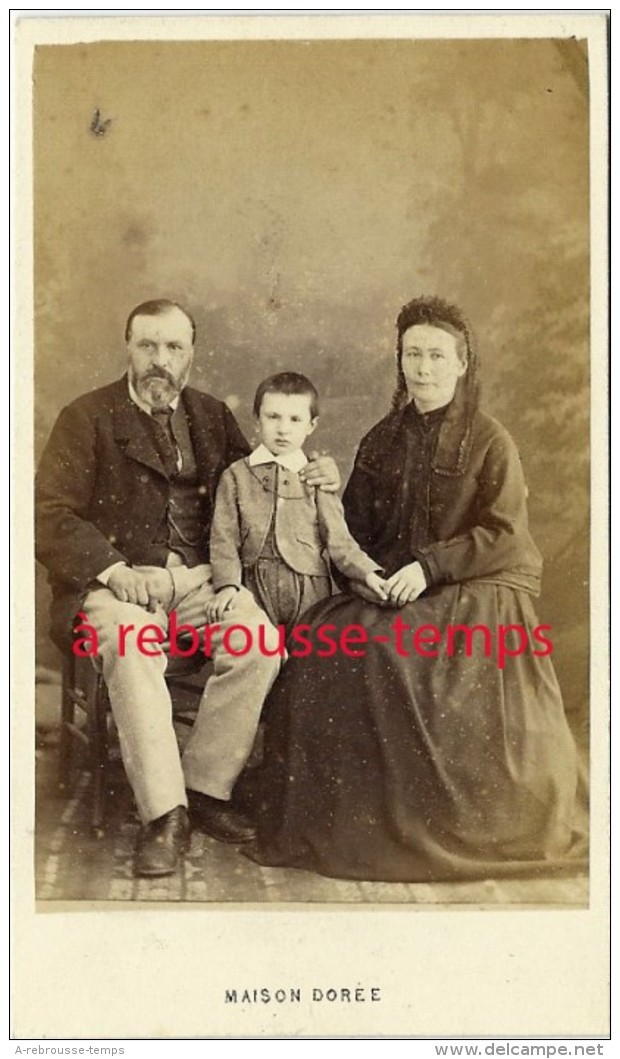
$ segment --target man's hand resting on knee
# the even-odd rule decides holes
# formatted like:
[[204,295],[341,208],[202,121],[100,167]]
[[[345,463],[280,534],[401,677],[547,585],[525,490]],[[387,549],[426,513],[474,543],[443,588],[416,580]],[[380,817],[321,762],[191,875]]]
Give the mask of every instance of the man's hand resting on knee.
[[158,570],[154,569],[145,572],[126,566],[119,565],[112,570],[107,581],[107,586],[120,601],[138,605],[153,611],[160,607],[166,610],[172,601],[174,586],[169,572],[165,569]]

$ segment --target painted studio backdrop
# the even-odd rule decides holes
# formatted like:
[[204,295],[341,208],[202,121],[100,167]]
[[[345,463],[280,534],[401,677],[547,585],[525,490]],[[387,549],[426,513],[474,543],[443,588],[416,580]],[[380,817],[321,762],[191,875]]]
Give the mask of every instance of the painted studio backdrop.
[[[396,311],[418,294],[438,294],[464,307],[478,336],[486,409],[507,425],[520,449],[529,487],[531,528],[547,562],[539,615],[553,625],[557,670],[575,728],[585,732],[587,676],[589,257],[587,50],[579,41],[497,39],[484,41],[138,42],[39,47],[34,68],[36,443],[38,455],[60,408],[77,395],[115,379],[124,369],[123,325],[130,309],[141,300],[165,295],[186,304],[196,316],[199,338],[191,383],[226,399],[251,437],[251,399],[257,382],[275,370],[301,370],[315,380],[323,400],[317,444],[337,457],[345,481],[362,434],[387,411],[393,380]],[[39,570],[38,661],[50,669],[59,663],[47,637],[47,590]]]

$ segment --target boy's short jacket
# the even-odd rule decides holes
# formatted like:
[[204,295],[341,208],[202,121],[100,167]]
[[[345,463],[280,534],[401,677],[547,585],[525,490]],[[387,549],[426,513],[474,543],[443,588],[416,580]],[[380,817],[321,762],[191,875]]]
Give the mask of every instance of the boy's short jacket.
[[361,550],[347,528],[341,502],[337,496],[304,484],[297,474],[274,462],[251,466],[247,457],[234,463],[223,473],[218,486],[211,533],[210,552],[214,589],[242,584],[243,568],[252,567],[260,557],[269,531],[275,503],[276,507],[275,536],[278,550],[287,565],[300,574],[315,576],[330,576],[329,560],[349,579],[363,580],[368,573],[379,569],[378,565]]

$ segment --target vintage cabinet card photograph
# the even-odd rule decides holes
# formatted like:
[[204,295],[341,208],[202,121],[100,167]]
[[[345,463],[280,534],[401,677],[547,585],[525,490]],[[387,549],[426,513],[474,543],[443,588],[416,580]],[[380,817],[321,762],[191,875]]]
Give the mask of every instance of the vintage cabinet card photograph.
[[190,14],[34,16],[15,18],[15,410],[16,553],[21,579],[12,622],[16,646],[12,740],[14,828],[14,1035],[18,1039],[373,1038],[605,1039],[608,1034],[607,361],[607,25],[605,13]]

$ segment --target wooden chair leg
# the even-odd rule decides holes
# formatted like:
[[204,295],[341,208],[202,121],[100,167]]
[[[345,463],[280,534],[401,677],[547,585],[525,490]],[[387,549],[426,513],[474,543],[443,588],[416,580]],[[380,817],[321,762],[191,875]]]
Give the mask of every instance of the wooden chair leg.
[[108,753],[107,720],[108,702],[107,691],[102,677],[97,675],[94,691],[94,700],[92,704],[91,721],[91,746],[90,750],[91,772],[93,787],[93,805],[92,824],[95,831],[102,832],[105,820],[107,793]]
[[62,677],[61,712],[58,765],[58,780],[60,788],[65,789],[69,788],[72,759],[73,739],[69,726],[75,723],[75,705],[73,695],[75,672],[74,659],[73,656],[64,659]]

